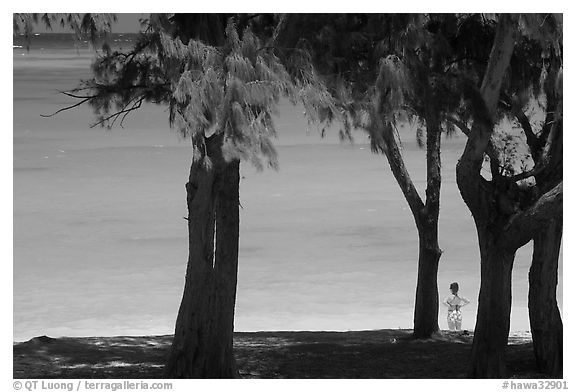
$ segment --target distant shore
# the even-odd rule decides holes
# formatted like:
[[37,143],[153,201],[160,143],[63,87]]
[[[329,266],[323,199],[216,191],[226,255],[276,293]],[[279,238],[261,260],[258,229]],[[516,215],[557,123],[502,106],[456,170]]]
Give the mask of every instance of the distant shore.
[[[381,379],[414,378],[432,378],[443,379],[466,378],[473,334],[469,333],[443,331],[432,339],[416,340],[411,338],[412,329],[384,329],[380,330],[340,332],[236,332],[234,339],[235,354],[241,378],[377,378]],[[43,335],[21,343],[14,343],[14,378],[162,378],[163,368],[173,335],[155,336],[77,337],[51,338]],[[530,333],[525,332],[515,332],[510,334],[507,357],[510,378],[546,378],[536,370]]]

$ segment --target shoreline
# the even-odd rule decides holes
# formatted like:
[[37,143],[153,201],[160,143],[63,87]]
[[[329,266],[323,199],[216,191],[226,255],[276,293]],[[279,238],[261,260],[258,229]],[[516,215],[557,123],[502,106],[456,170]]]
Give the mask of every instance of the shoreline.
[[[248,330],[234,331],[234,335],[247,334],[288,334],[311,333],[355,333],[370,332],[385,331],[412,332],[411,328],[399,328],[368,329],[348,330]],[[62,335],[58,336],[38,335],[25,340],[13,340],[13,345],[17,345],[30,342],[36,339],[41,339],[45,338],[52,339],[88,339],[99,338],[103,339],[110,338],[143,338],[147,337],[151,338],[173,336],[173,334],[117,334],[115,335],[104,335],[100,336],[82,335]],[[509,332],[509,338],[531,338],[531,332],[528,330],[515,330]],[[441,329],[438,333],[445,334],[463,332],[473,335],[474,329],[464,329],[460,331],[452,331],[445,329]]]

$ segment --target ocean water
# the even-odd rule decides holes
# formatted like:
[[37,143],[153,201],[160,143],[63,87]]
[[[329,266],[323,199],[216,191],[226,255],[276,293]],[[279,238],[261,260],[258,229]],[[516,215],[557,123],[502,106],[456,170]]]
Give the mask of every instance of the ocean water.
[[[75,102],[59,93],[87,77],[93,53],[83,42],[75,46],[70,37],[41,35],[33,38],[30,51],[16,38],[13,51],[14,245],[14,340],[21,341],[38,335],[61,336],[172,334],[183,287],[187,255],[185,185],[191,158],[189,144],[168,127],[166,109],[149,105],[126,121],[125,128],[109,131],[88,126],[95,120],[89,108],[82,107],[50,117],[40,117]],[[361,131],[355,134],[355,143],[341,143],[334,131],[323,140],[313,127],[310,131],[300,109],[283,103],[277,120],[280,169],[259,172],[247,164],[242,164],[239,275],[235,325],[237,331],[278,330],[352,330],[412,327],[417,262],[417,237],[413,218],[383,156],[372,154]],[[479,254],[473,221],[459,194],[455,181],[455,164],[464,146],[465,136],[443,140],[443,177],[439,242],[443,251],[439,272],[440,296],[446,296],[450,282],[459,281],[462,294],[472,301],[464,310],[463,328],[474,329],[479,283]],[[531,245],[518,251],[513,274],[512,330],[528,331],[527,295]],[[425,186],[425,158],[409,128],[402,130],[404,154],[414,182],[423,194]],[[129,45],[131,37],[114,36],[116,46]],[[440,309],[440,328],[446,328],[445,309]],[[562,280],[557,293],[562,307]]]

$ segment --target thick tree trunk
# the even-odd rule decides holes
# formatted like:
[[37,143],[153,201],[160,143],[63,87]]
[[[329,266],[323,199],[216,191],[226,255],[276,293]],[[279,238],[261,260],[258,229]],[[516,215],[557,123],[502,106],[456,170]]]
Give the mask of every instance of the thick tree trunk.
[[437,225],[432,227],[419,227],[419,249],[418,272],[417,285],[414,315],[414,329],[413,336],[416,338],[427,338],[431,336],[439,330],[438,317],[439,304],[437,279],[439,260],[442,253],[438,245],[437,236]]
[[500,208],[509,204],[502,201],[506,193],[502,193],[494,182],[481,181],[477,184],[476,192],[472,192],[474,188],[465,183],[474,177],[464,176],[465,170],[457,170],[457,179],[462,193],[473,214],[477,228],[481,259],[481,284],[478,305],[477,320],[474,335],[470,376],[476,378],[506,378],[505,355],[510,325],[511,295],[511,274],[516,250],[534,238],[540,228],[549,225],[552,217],[562,213],[563,187],[561,183],[543,195],[526,210],[519,210],[511,214]]
[[205,139],[204,151],[197,154],[191,167],[189,181],[186,186],[188,207],[189,255],[184,292],[177,319],[174,338],[165,371],[166,378],[231,378],[237,376],[233,350],[234,311],[236,293],[239,229],[239,161],[225,162],[222,156],[222,138],[219,134]]
[[[505,354],[510,324],[511,296],[511,276],[516,247],[512,246],[505,247],[506,242],[499,238],[509,213],[498,210],[494,181],[488,182],[481,175],[485,152],[488,151],[496,120],[501,86],[513,52],[518,16],[510,14],[500,14],[491,52],[479,92],[484,105],[478,105],[475,109],[474,122],[463,154],[457,165],[457,183],[463,199],[473,215],[477,229],[481,256],[481,283],[472,353],[470,376],[477,378],[497,378],[505,376]],[[496,162],[491,162],[493,168]]]
[[473,342],[470,376],[474,378],[501,378],[506,377],[505,353],[510,328],[511,294],[511,277],[515,251],[505,248],[499,241],[499,230],[494,233],[488,227],[478,228],[481,258],[481,285],[479,294],[477,318]]
[[548,375],[555,377],[562,378],[563,374],[563,325],[556,299],[556,291],[558,280],[558,261],[561,244],[563,223],[561,218],[557,221],[553,222],[540,233],[534,237],[534,247],[532,263],[529,274],[529,299],[528,304],[534,352],[539,370]]
[[[529,296],[528,303],[534,353],[539,370],[549,376],[563,378],[563,325],[556,299],[556,292],[558,280],[558,262],[561,246],[563,225],[562,212],[556,214],[556,219],[542,226],[542,230],[536,233],[534,237],[534,245],[532,263],[529,274]],[[561,118],[558,114],[562,111],[561,101],[556,100],[552,93],[547,95],[547,112],[546,121],[540,134],[537,138],[533,135],[529,124],[523,126],[527,135],[532,133],[532,137],[529,144],[533,155],[537,157],[536,165],[540,166],[544,162],[549,164],[543,171],[535,175],[537,186],[545,191],[562,180],[563,144],[563,130]]]

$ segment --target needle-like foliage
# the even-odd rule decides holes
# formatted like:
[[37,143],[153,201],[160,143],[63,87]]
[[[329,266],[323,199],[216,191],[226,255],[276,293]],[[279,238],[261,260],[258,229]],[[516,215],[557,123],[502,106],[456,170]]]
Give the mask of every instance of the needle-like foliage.
[[[278,105],[283,97],[294,103],[301,102],[309,121],[328,124],[339,115],[332,97],[304,54],[293,53],[289,58],[276,56],[275,46],[266,46],[249,26],[240,32],[234,17],[228,18],[221,42],[206,42],[179,34],[178,17],[154,14],[148,21],[148,25],[129,52],[103,51],[93,63],[93,78],[84,81],[67,94],[91,105],[97,117],[96,125],[111,127],[117,124],[122,125],[126,117],[146,103],[163,104],[169,107],[169,122],[182,136],[191,138],[195,147],[202,145],[201,137],[209,137],[215,133],[224,134],[223,150],[226,159],[238,159],[251,162],[258,170],[265,166],[278,167],[277,154],[272,141],[276,134],[274,119]],[[286,61],[293,61],[288,67]]]

